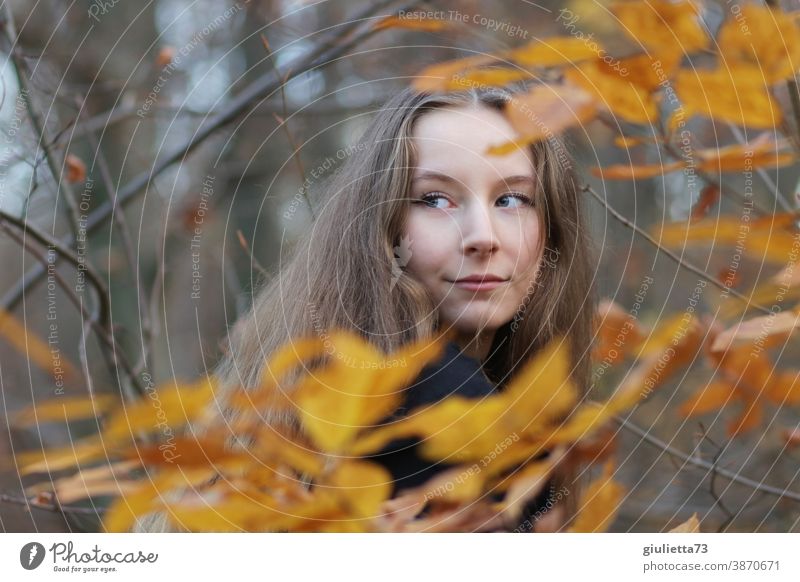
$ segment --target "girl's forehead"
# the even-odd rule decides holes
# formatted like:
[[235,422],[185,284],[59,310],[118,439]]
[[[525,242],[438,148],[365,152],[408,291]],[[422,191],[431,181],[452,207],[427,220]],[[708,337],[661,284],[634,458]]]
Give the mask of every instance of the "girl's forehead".
[[424,114],[417,121],[412,132],[417,167],[443,171],[449,168],[467,166],[474,171],[493,170],[502,174],[511,173],[531,173],[533,166],[530,153],[526,148],[503,156],[490,155],[487,150],[492,146],[500,145],[514,139],[516,134],[512,126],[501,112],[485,106],[472,106],[444,107]]

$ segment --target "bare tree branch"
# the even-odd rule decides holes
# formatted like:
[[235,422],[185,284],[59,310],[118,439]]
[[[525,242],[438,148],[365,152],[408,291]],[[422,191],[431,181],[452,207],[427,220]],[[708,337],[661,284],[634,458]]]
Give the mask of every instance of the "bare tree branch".
[[602,204],[611,215],[623,224],[631,229],[638,234],[661,252],[674,261],[681,267],[692,272],[724,291],[744,301],[747,305],[751,306],[768,315],[771,315],[771,310],[752,301],[741,293],[732,288],[727,287],[715,278],[696,266],[676,254],[670,250],[663,247],[648,233],[626,218],[615,209],[589,185],[583,185],[581,190],[591,195]]

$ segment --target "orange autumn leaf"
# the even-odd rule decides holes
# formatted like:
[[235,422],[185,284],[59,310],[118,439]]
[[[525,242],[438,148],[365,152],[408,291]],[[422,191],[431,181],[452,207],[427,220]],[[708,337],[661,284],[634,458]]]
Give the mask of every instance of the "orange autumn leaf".
[[642,124],[652,124],[658,119],[659,113],[656,101],[649,91],[643,88],[627,76],[623,76],[600,61],[590,61],[581,64],[576,68],[565,71],[565,76],[567,80],[594,96],[598,104],[606,108],[613,114],[628,122]]
[[[678,70],[682,57],[681,53],[673,49],[659,53],[645,53],[621,59],[618,65],[613,66],[602,61],[598,63],[600,68],[610,74],[617,74],[629,80],[647,92],[653,92],[672,78]],[[616,73],[614,66],[618,66],[620,72]],[[621,74],[624,69],[625,75]]]
[[626,353],[642,339],[641,327],[635,317],[623,309],[620,305],[609,299],[603,299],[599,304],[596,314],[597,342],[595,347],[594,358],[599,361],[607,361],[610,365],[624,359]]
[[682,403],[677,412],[682,416],[687,417],[695,415],[699,415],[718,410],[731,402],[734,397],[734,390],[727,382],[719,381],[712,381],[704,387],[696,392],[692,397]]
[[793,16],[772,8],[750,4],[745,4],[736,18],[729,18],[721,27],[718,37],[720,55],[724,58],[726,66],[735,69],[742,64],[752,66],[762,71],[768,83],[773,84],[792,77],[800,66],[800,31]]
[[795,406],[800,404],[800,371],[796,370],[784,370],[786,371],[775,372],[772,379],[765,388],[764,395],[775,404],[779,406]]
[[718,204],[721,195],[721,191],[718,185],[714,184],[707,184],[702,190],[698,199],[698,200],[692,208],[690,218],[693,222],[704,219],[709,211],[717,202]]
[[581,39],[570,37],[552,37],[540,40],[535,40],[523,46],[504,53],[502,55],[526,67],[547,67],[560,66],[595,58],[597,54],[588,43]]
[[611,460],[605,463],[602,475],[588,486],[586,490],[582,495],[579,504],[579,512],[572,526],[569,531],[573,533],[591,533],[607,531],[616,516],[624,494],[624,488],[612,479],[613,467]]
[[68,154],[65,159],[66,171],[66,180],[71,183],[83,183],[86,179],[87,171],[85,163],[78,157],[73,154]]
[[489,148],[488,153],[494,155],[504,155],[514,150],[561,133],[570,127],[587,123],[596,115],[596,105],[590,96],[576,87],[565,84],[560,85],[540,84],[523,95],[515,96],[505,107],[504,112],[519,136],[515,140]]
[[703,28],[700,21],[697,7],[693,1],[681,0],[676,2],[668,0],[649,0],[648,2],[632,1],[616,2],[611,5],[611,10],[618,19],[622,28],[632,39],[651,50],[669,52],[677,51],[682,55],[706,48],[710,40]]
[[756,68],[742,65],[733,70],[720,68],[713,70],[680,70],[676,76],[675,89],[681,100],[687,115],[700,114],[715,120],[756,128],[770,129],[779,125],[783,118],[782,111],[771,95],[760,71]]
[[754,219],[743,220],[736,216],[724,216],[717,218],[709,218],[698,221],[667,223],[653,229],[661,245],[679,249],[689,245],[743,245],[743,254],[758,261],[767,261],[782,264],[787,263],[792,255],[796,236],[793,225],[797,214],[789,212],[776,214]]
[[377,22],[374,26],[375,31],[393,28],[430,32],[435,32],[443,30],[451,26],[450,21],[438,19],[420,17],[398,16],[387,16]]
[[158,68],[163,68],[170,64],[173,60],[175,56],[176,51],[175,47],[167,45],[162,47],[159,51],[155,59],[155,63]]

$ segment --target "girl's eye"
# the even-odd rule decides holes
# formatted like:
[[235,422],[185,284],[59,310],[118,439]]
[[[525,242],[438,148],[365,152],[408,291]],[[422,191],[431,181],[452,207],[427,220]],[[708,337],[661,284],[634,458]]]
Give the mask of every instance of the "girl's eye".
[[506,193],[498,199],[498,203],[501,207],[510,208],[520,208],[526,206],[533,206],[533,202],[531,198],[521,193]]
[[442,193],[438,192],[430,192],[422,196],[418,202],[420,202],[431,208],[437,208],[441,209],[446,208],[449,201]]

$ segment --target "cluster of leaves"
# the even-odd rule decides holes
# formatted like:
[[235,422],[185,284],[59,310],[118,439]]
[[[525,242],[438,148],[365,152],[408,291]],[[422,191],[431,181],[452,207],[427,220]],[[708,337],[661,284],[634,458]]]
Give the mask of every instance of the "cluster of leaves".
[[[108,531],[127,531],[139,515],[163,510],[177,527],[200,531],[471,531],[504,529],[515,523],[525,502],[535,496],[555,470],[565,464],[595,460],[607,445],[607,420],[638,402],[642,388],[631,381],[605,403],[579,402],[578,392],[568,377],[569,360],[563,341],[557,341],[537,355],[504,390],[479,400],[451,396],[389,424],[377,423],[400,405],[404,390],[425,366],[443,354],[443,337],[421,342],[389,355],[376,351],[368,342],[347,331],[330,334],[337,355],[310,369],[304,364],[329,356],[329,346],[317,337],[292,341],[270,358],[259,387],[234,391],[225,403],[235,414],[221,415],[213,381],[154,388],[157,397],[121,407],[108,398],[49,401],[27,411],[23,420],[41,422],[102,416],[101,433],[62,449],[32,453],[23,458],[23,474],[69,470],[68,475],[29,489],[30,494],[53,494],[62,505],[97,495],[117,496],[105,516],[104,525]],[[420,438],[423,457],[456,464],[423,485],[390,499],[392,480],[385,468],[364,458],[393,439],[412,435]],[[611,522],[625,491],[614,480],[610,458],[601,477],[587,488],[572,531],[603,531]],[[296,415],[303,429],[294,432],[265,421],[259,412],[267,408]],[[163,419],[172,427],[190,427],[176,437],[164,440]],[[305,372],[288,388],[280,381],[301,366]],[[406,361],[403,367],[387,365],[390,361]],[[492,462],[475,466],[488,455]]]

